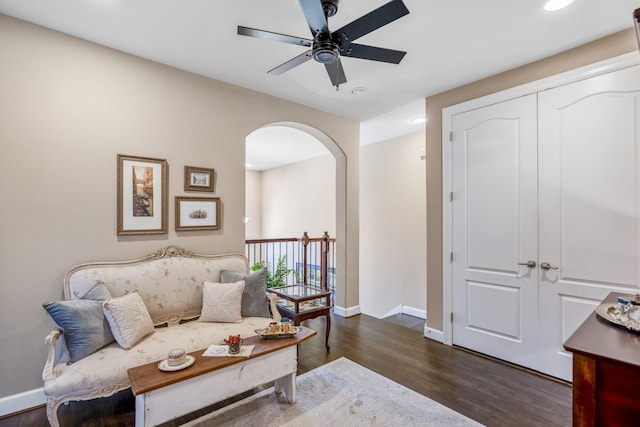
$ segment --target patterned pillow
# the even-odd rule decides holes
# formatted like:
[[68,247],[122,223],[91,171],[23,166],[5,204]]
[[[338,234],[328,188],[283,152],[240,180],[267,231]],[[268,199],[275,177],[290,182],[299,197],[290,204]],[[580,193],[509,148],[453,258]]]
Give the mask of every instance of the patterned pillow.
[[205,281],[202,288],[203,294],[203,302],[201,315],[199,320],[202,322],[210,322],[233,323],[242,322],[241,307],[242,296],[245,285],[244,281],[240,281],[232,283],[220,283]]
[[154,332],[154,327],[150,316],[148,310],[138,292],[135,291],[126,295],[110,299],[103,303],[103,310],[115,339],[122,348],[129,349],[144,337]]
[[225,270],[221,271],[221,278],[223,283],[229,283],[241,281],[245,281],[245,287],[243,291],[241,313],[242,317],[262,317],[271,318],[268,299],[266,295],[266,274],[267,270],[266,267],[252,272],[247,275],[233,271]]
[[114,339],[102,308],[103,300],[111,297],[110,293],[102,283],[99,282],[80,299],[46,302],[43,306],[63,332],[71,364],[89,355],[114,341]]

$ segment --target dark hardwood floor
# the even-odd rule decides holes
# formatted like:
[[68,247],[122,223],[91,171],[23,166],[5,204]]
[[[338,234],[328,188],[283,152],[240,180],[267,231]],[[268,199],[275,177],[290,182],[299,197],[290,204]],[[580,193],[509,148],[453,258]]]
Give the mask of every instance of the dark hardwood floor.
[[[299,351],[299,375],[341,357],[345,357],[477,421],[488,426],[571,426],[571,386],[461,349],[443,345],[423,337],[421,329],[417,330],[416,321],[409,318],[400,318],[381,320],[364,315],[348,318],[333,316],[330,341],[331,350],[326,352],[324,346],[324,318],[309,320],[303,324],[319,331],[318,335],[301,345]],[[112,397],[83,402],[73,402],[60,408],[59,417],[62,425],[75,427],[134,426],[134,401],[130,391],[124,391]],[[45,408],[39,408],[0,420],[0,427],[30,427],[47,426]],[[218,405],[166,424],[167,427],[179,425],[220,406]],[[403,321],[411,327],[402,326]]]

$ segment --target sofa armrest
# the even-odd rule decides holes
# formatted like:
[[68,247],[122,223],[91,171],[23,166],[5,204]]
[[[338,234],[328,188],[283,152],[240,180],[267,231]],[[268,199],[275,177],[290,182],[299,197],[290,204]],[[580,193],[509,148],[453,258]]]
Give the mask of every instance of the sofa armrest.
[[55,329],[45,339],[45,343],[47,347],[47,357],[42,376],[44,381],[52,380],[57,376],[54,370],[56,365],[64,356],[64,345],[63,340],[60,339],[62,335],[62,331]]
[[281,316],[277,308],[277,304],[276,304],[279,298],[278,296],[270,292],[267,292],[267,298],[269,299],[270,307],[271,312],[273,320],[277,322],[281,320]]

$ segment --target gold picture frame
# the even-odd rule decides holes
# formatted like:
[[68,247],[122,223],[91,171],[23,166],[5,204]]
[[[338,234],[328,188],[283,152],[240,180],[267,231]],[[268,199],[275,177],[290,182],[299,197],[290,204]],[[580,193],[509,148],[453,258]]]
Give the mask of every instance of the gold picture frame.
[[175,196],[175,227],[176,231],[213,230],[217,230],[221,228],[220,223],[220,215],[221,207],[220,198],[198,197],[189,197]]
[[215,173],[214,169],[190,166],[184,166],[184,191],[214,192]]
[[167,234],[168,219],[168,165],[166,159],[133,156],[117,154],[117,235]]

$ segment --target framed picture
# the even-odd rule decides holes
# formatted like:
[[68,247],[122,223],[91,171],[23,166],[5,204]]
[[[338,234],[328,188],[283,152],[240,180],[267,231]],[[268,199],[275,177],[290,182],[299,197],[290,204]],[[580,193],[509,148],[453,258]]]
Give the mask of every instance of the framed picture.
[[214,192],[214,177],[215,171],[212,169],[189,166],[185,166],[184,176],[185,174],[184,189],[186,191],[193,191]]
[[176,197],[176,231],[199,230],[215,230],[220,229],[220,198],[192,197]]
[[165,159],[139,157],[117,154],[117,235],[153,234],[167,234],[168,190],[168,165]]

